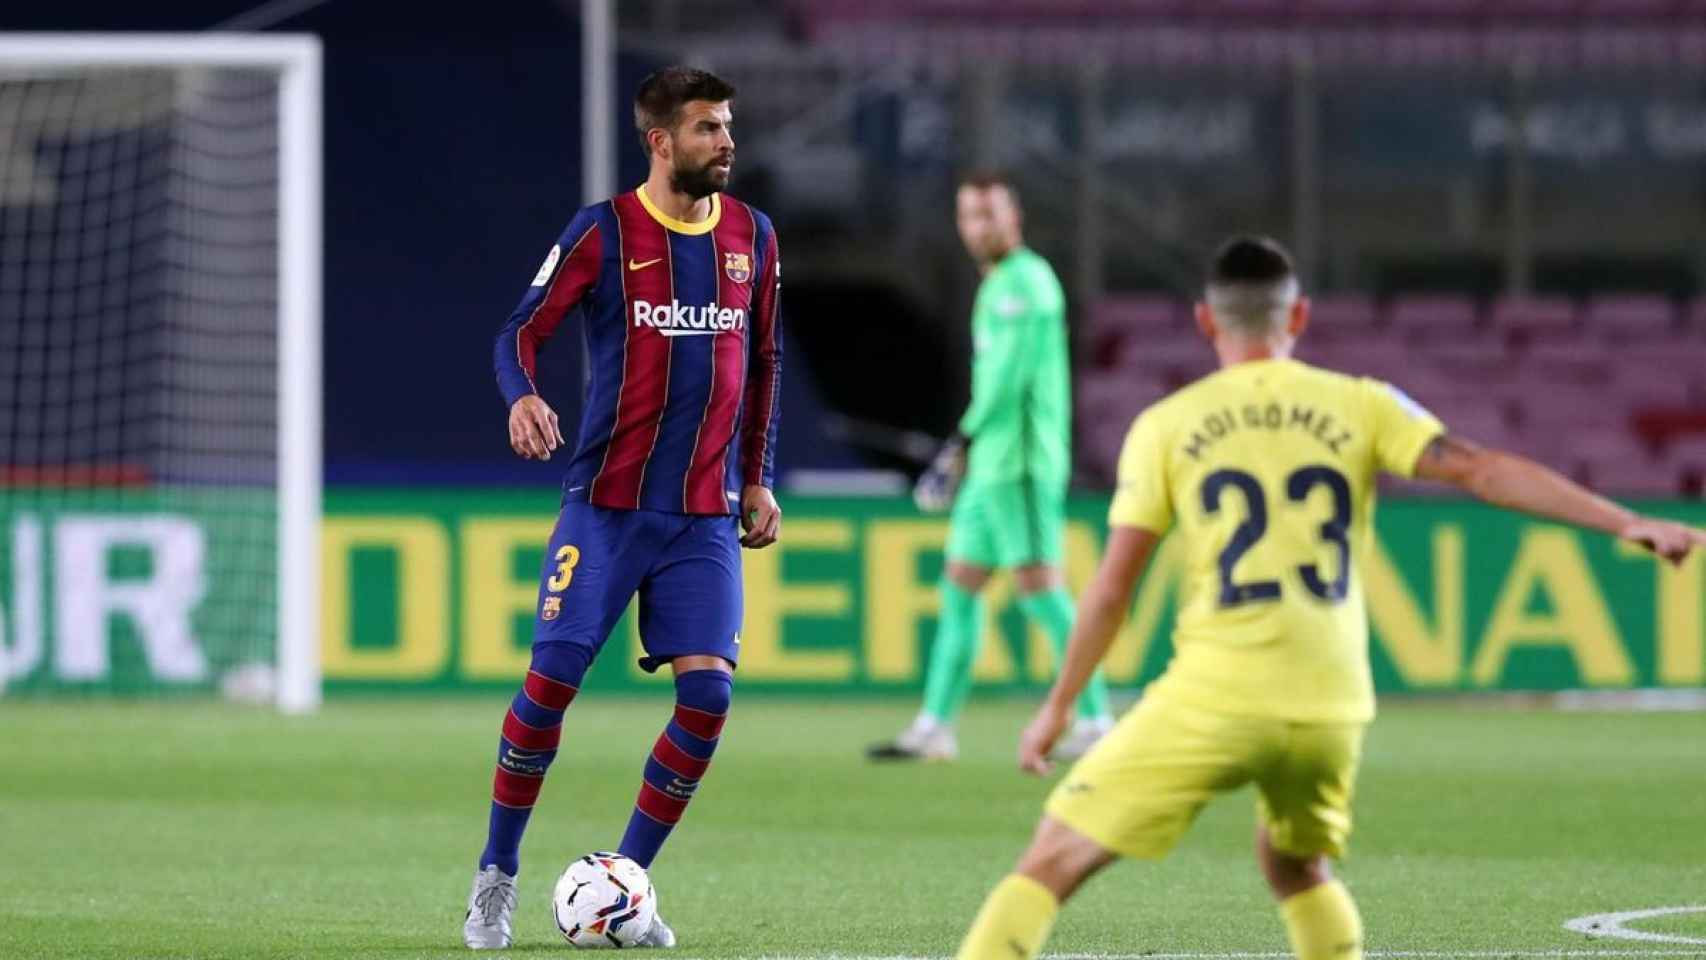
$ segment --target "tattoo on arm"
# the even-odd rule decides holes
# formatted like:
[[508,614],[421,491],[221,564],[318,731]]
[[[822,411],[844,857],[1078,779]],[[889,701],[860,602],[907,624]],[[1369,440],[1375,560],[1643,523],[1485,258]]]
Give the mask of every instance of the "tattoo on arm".
[[1442,433],[1431,441],[1423,452],[1422,459],[1431,465],[1444,466],[1455,460],[1470,457],[1480,452],[1480,448],[1470,442],[1446,433]]
[[1446,433],[1432,439],[1416,462],[1414,474],[1421,479],[1445,483],[1464,488],[1474,475],[1484,455],[1483,449],[1470,442]]

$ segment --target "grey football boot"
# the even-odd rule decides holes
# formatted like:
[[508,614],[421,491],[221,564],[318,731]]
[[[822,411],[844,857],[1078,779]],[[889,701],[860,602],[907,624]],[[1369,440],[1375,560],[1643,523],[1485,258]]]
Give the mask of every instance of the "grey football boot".
[[517,901],[516,877],[503,873],[494,863],[475,873],[465,918],[463,939],[466,946],[475,950],[508,948],[512,942],[512,927],[511,920]]
[[660,916],[655,916],[652,926],[638,942],[636,946],[666,949],[674,948],[677,942],[675,933],[663,920]]

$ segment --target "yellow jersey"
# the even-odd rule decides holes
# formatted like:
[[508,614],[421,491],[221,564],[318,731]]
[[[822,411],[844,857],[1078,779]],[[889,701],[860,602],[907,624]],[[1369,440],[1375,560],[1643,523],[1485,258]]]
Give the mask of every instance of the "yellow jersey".
[[1357,559],[1371,541],[1377,471],[1409,476],[1425,447],[1445,430],[1437,419],[1399,390],[1380,381],[1343,375],[1288,359],[1269,359],[1232,365],[1181,389],[1140,414],[1124,441],[1109,522],[1165,534],[1176,525],[1187,558],[1174,635],[1175,656],[1153,688],[1163,695],[1225,712],[1312,723],[1367,722],[1375,712],[1367,649],[1367,619]]

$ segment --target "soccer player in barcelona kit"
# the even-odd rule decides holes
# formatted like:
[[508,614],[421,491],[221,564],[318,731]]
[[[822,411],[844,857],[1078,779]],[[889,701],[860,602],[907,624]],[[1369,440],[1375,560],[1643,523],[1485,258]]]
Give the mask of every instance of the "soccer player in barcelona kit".
[[1218,252],[1196,320],[1219,356],[1221,369],[1153,405],[1135,420],[1122,451],[1104,559],[1084,597],[1065,663],[1049,696],[1022,736],[1018,760],[1027,771],[1046,772],[1048,750],[1064,730],[1073,701],[1108,647],[1158,539],[1174,528],[1188,559],[1170,664],[1141,700],[1055,787],[1028,851],[988,898],[958,952],[962,960],[1031,960],[1041,949],[1061,903],[1095,872],[1119,856],[1158,860],[1175,844],[1204,805],[1219,793],[1253,782],[1258,792],[1256,853],[1298,960],[1361,960],[1363,936],[1359,911],[1328,863],[1344,854],[1351,827],[1351,796],[1365,728],[1374,714],[1363,591],[1355,560],[1370,541],[1376,474],[1383,472],[1452,484],[1486,502],[1617,536],[1679,563],[1706,540],[1701,530],[1634,514],[1531,461],[1455,438],[1430,414],[1391,385],[1307,366],[1289,357],[1309,315],[1288,255],[1272,240],[1239,237]]
[[[502,723],[486,845],[479,857],[464,923],[464,943],[475,949],[509,947],[521,836],[558,747],[563,718],[589,666],[636,592],[645,670],[673,669],[675,711],[644,765],[640,792],[618,851],[648,868],[686,808],[712,759],[729,706],[742,612],[740,546],[763,548],[779,538],[781,514],[772,493],[780,383],[779,265],[776,232],[766,215],[723,193],[735,155],[730,131],[732,86],[708,72],[672,67],[646,78],[635,97],[635,118],[651,167],[639,189],[577,211],[497,338],[494,358],[499,386],[510,407],[510,441],[520,456],[548,460],[564,443],[556,416],[535,391],[536,357],[543,344],[570,317],[584,336],[591,372],[579,434],[563,483],[561,511],[544,556],[530,668]],[[643,939],[648,946],[673,947],[675,935],[660,918]]]
[[[1064,293],[1049,263],[1023,244],[1018,196],[1012,182],[995,173],[975,173],[962,180],[956,196],[956,222],[962,241],[984,276],[975,298],[972,323],[974,354],[971,402],[952,437],[918,483],[915,495],[921,509],[939,510],[952,503],[939,622],[927,670],[923,708],[912,725],[892,741],[871,746],[870,758],[948,760],[958,755],[954,725],[968,695],[982,631],[981,590],[997,567],[1012,572],[1022,613],[1048,635],[1058,659],[1065,649],[1075,612],[1061,572],[1064,503],[1070,474],[1071,407]],[[1105,685],[1098,673],[1078,700],[1078,723],[1058,752],[1077,756],[1113,725]]]

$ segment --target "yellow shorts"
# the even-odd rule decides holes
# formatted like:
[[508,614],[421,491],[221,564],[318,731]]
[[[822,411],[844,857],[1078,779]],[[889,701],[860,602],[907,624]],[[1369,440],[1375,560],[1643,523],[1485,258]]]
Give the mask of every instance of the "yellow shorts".
[[1344,856],[1351,827],[1350,806],[1365,724],[1310,724],[1226,714],[1164,699],[1151,693],[1121,719],[1112,731],[1076,763],[1051,794],[1045,812],[1111,851],[1133,858],[1160,859],[1175,845],[1207,802],[1216,795],[1254,781],[1258,789],[1258,815],[1275,849],[1296,856]]

